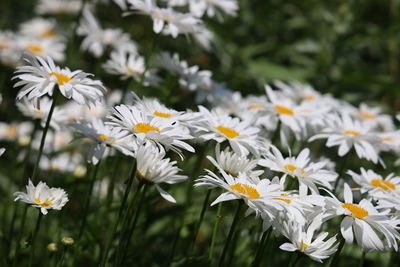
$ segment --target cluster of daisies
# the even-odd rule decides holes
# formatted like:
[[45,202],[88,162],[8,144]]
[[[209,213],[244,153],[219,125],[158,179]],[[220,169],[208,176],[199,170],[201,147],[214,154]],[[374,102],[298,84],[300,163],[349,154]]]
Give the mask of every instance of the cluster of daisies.
[[[121,153],[136,160],[136,178],[153,186],[165,200],[175,203],[175,198],[161,187],[162,183],[175,184],[189,179],[177,166],[177,161],[193,155],[195,148],[212,144],[215,148],[215,156],[206,156],[216,170],[206,170],[206,174],[196,179],[194,187],[222,188],[223,192],[211,205],[230,200],[244,201],[248,208],[246,215],[252,214],[263,223],[263,231],[272,231],[289,239],[279,247],[287,251],[298,251],[317,261],[325,260],[339,248],[338,234],[349,244],[354,242],[365,251],[398,249],[400,217],[400,178],[392,174],[386,177],[367,169],[339,171],[334,162],[309,149],[315,140],[326,139],[326,147],[337,147],[337,155],[344,158],[353,149],[356,156],[380,167],[386,166],[382,153],[400,154],[400,135],[392,116],[382,113],[380,109],[363,104],[357,107],[328,95],[322,94],[307,85],[295,82],[289,83],[278,81],[265,86],[265,94],[244,96],[213,80],[211,71],[191,66],[176,53],[162,52],[156,54],[155,66],[148,66],[145,57],[140,55],[140,47],[120,28],[103,29],[90,6],[80,6],[80,1],[39,1],[37,14],[56,14],[62,10],[74,14],[82,12],[75,33],[82,37],[81,50],[97,58],[106,58],[102,65],[105,71],[122,79],[135,81],[138,86],[158,87],[163,81],[163,70],[174,77],[181,88],[195,93],[197,109],[180,111],[168,107],[155,98],[140,97],[126,90],[110,90],[107,85],[89,73],[58,66],[65,58],[66,38],[57,33],[55,21],[38,18],[22,24],[18,33],[0,32],[0,62],[17,67],[13,79],[18,92],[15,105],[29,121],[0,123],[0,141],[16,142],[22,149],[19,159],[34,162],[30,150],[44,152],[38,166],[44,172],[64,172],[80,178],[86,174],[85,162],[98,166],[104,158]],[[235,16],[238,6],[235,0],[182,0],[166,1],[138,0],[114,0],[125,15],[140,14],[152,18],[154,33],[177,37],[181,34],[190,37],[208,50],[213,36],[201,20],[205,16],[221,19],[223,15]],[[62,188],[50,188],[43,181],[35,185],[29,180],[26,193],[17,192],[14,197],[37,208],[45,215],[50,209],[60,210],[68,201],[67,193]],[[342,219],[336,235],[331,236],[326,230],[328,222],[335,217]],[[293,142],[301,144],[303,150],[293,155]],[[41,127],[49,130],[42,135]]]

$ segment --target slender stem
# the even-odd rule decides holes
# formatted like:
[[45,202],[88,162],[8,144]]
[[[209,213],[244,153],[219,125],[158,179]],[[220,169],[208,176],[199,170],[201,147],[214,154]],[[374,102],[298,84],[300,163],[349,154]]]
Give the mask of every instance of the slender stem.
[[78,240],[80,240],[84,232],[87,222],[87,218],[88,216],[90,203],[91,197],[93,190],[94,185],[97,175],[101,163],[101,159],[94,168],[94,169],[90,183],[89,188],[87,195],[82,221],[78,236]]
[[258,267],[261,261],[263,253],[267,244],[272,231],[272,230],[271,226],[268,230],[263,232],[260,242],[258,246],[255,258],[253,262],[252,267]]
[[203,203],[202,209],[200,213],[199,219],[195,229],[192,242],[190,246],[189,253],[190,256],[193,252],[198,234],[204,217],[208,204],[212,189],[208,189],[207,192],[206,196]]
[[364,263],[366,254],[363,250],[362,255],[359,263],[359,267],[363,267],[364,265]]
[[168,260],[166,264],[166,267],[168,267],[170,266],[174,259],[175,252],[179,237],[181,229],[181,225],[179,222],[178,226],[174,226],[177,228],[175,232],[171,250]]
[[230,228],[227,239],[226,240],[219,262],[218,266],[222,266],[225,256],[227,252],[236,227],[239,220],[240,211],[242,206],[243,206],[243,201],[241,200],[239,200],[236,212]]
[[24,208],[22,217],[19,231],[18,232],[16,244],[15,253],[14,257],[13,264],[14,267],[18,265],[18,258],[20,247],[20,242],[24,232],[25,228],[26,217],[27,213],[28,205],[24,205]]
[[62,266],[63,264],[64,259],[67,252],[67,248],[69,247],[65,246],[63,248],[62,254],[59,260],[60,261],[58,261],[56,266],[59,267],[57,266]]
[[220,202],[219,204],[218,202],[218,207],[216,216],[216,220],[213,229],[211,241],[209,252],[208,259],[211,265],[214,250],[216,237],[218,230],[219,223],[222,216],[221,214],[222,208],[222,202]]
[[299,261],[302,255],[303,254],[296,251],[294,255],[293,254],[293,259],[290,265],[290,267],[295,267]]
[[56,105],[56,102],[58,94],[58,90],[55,90],[53,94],[53,98],[52,103],[46,122],[45,127],[42,134],[40,145],[36,160],[31,178],[32,182],[35,183],[39,166],[39,163],[42,155],[46,137],[50,124],[51,119]]
[[345,243],[345,240],[342,238],[341,238],[338,248],[334,256],[330,262],[330,263],[329,267],[334,267],[338,265],[340,257],[340,254],[342,250]]
[[136,213],[135,214],[133,220],[128,229],[129,230],[128,233],[126,241],[124,246],[122,249],[122,260],[121,264],[118,264],[118,266],[122,266],[125,264],[123,264],[126,257],[125,256],[128,249],[138,220],[143,204],[148,187],[148,185],[149,184],[145,183],[141,193],[141,198],[140,198]]
[[119,208],[117,219],[114,225],[105,251],[100,266],[103,267],[106,265],[108,259],[108,255],[115,235],[118,228],[119,223],[121,219],[126,202],[132,186],[136,171],[136,160],[135,158],[130,172],[130,173],[129,177],[123,197],[121,204]]
[[39,213],[36,224],[32,237],[31,242],[30,257],[29,262],[29,266],[32,266],[33,262],[34,252],[36,238],[40,228],[40,225],[43,215],[39,209]]

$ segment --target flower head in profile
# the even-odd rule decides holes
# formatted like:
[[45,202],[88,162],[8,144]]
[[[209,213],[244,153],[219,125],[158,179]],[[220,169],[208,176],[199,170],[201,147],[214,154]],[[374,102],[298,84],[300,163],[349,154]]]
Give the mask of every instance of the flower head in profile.
[[48,57],[46,59],[39,57],[34,57],[26,54],[24,60],[29,64],[17,68],[16,74],[13,79],[20,79],[13,87],[18,87],[22,86],[22,88],[18,94],[16,99],[20,99],[26,96],[29,101],[34,100],[43,96],[44,95],[53,95],[55,86],[57,85],[62,95],[69,99],[72,99],[80,104],[94,105],[102,100],[103,95],[106,91],[101,81],[87,78],[92,75],[81,71],[82,70],[71,71],[67,68],[61,68],[55,65],[53,60]]
[[328,232],[323,232],[318,235],[314,238],[315,231],[319,228],[320,224],[319,220],[315,219],[305,231],[304,226],[295,221],[290,222],[285,222],[283,228],[286,229],[282,232],[292,243],[285,243],[280,246],[280,249],[292,252],[296,250],[308,256],[315,261],[322,262],[322,260],[326,259],[336,251],[338,246],[338,243],[335,244],[336,236],[331,237],[327,240],[325,240],[328,235]]
[[136,152],[137,167],[136,176],[144,181],[154,185],[162,197],[168,201],[176,204],[176,200],[169,194],[161,188],[158,184],[162,183],[173,184],[182,182],[188,178],[186,175],[181,175],[177,173],[181,170],[175,165],[176,161],[171,161],[170,159],[165,157],[165,151],[162,146],[151,144],[153,143],[146,143],[138,148]]
[[29,178],[29,182],[26,188],[28,193],[20,192],[14,192],[15,201],[19,200],[25,203],[30,204],[34,207],[39,208],[42,214],[46,215],[50,209],[60,210],[68,201],[68,195],[63,189],[59,188],[52,188],[48,187],[46,183],[40,181],[35,187]]
[[330,189],[331,187],[331,183],[335,181],[338,175],[335,172],[324,169],[326,162],[320,162],[316,163],[310,162],[310,151],[307,147],[301,151],[297,157],[288,157],[284,158],[281,152],[275,146],[271,145],[271,150],[267,153],[265,158],[260,160],[258,164],[269,168],[274,171],[281,172],[299,180],[300,193],[307,193],[308,187],[313,194],[319,194],[317,185],[320,185]]
[[400,223],[400,219],[389,215],[389,209],[381,212],[377,210],[369,200],[363,199],[357,204],[353,203],[353,195],[351,190],[346,182],[344,185],[344,202],[339,201],[335,196],[325,198],[325,210],[323,216],[324,220],[338,216],[344,216],[340,226],[341,233],[347,244],[348,243],[352,243],[355,237],[358,245],[365,251],[369,251],[374,250],[383,251],[387,248],[394,248],[397,252],[398,246],[398,240],[400,239],[400,235],[397,228]]

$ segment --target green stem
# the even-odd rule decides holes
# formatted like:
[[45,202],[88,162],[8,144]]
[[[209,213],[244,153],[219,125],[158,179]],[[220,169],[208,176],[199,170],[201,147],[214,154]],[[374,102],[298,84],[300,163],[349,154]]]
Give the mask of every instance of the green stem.
[[222,266],[225,257],[227,252],[232,238],[239,220],[240,211],[242,206],[243,206],[243,201],[241,200],[239,200],[236,212],[233,220],[224,246],[219,262],[218,266]]
[[115,235],[118,228],[119,223],[122,217],[123,211],[126,204],[127,200],[129,194],[135,177],[136,169],[136,160],[135,158],[131,169],[130,174],[125,190],[121,204],[120,208],[119,209],[117,219],[113,227],[113,229],[109,239],[108,242],[106,249],[103,256],[102,261],[100,266],[104,267],[106,264],[108,259],[108,255]]
[[341,238],[338,248],[334,256],[330,262],[330,263],[329,267],[334,267],[338,265],[340,257],[340,254],[342,250],[345,243],[345,240],[342,238]]
[[58,261],[56,266],[59,267],[57,266],[62,266],[63,264],[64,259],[67,252],[67,246],[64,246],[63,249],[62,254],[59,260],[60,261]]
[[192,242],[190,246],[189,253],[189,255],[193,254],[193,252],[198,234],[204,217],[208,204],[212,189],[211,188],[207,190],[207,193],[203,203],[202,209],[200,213],[199,219],[195,229]]
[[208,258],[209,262],[212,263],[212,259],[215,245],[216,237],[218,230],[219,223],[222,216],[221,214],[222,208],[222,202],[220,202],[219,204],[218,202],[218,207],[216,216],[216,220],[213,229],[211,241]]
[[294,255],[293,254],[293,259],[290,265],[290,267],[295,267],[299,261],[302,255],[303,254],[296,251]]
[[90,183],[89,188],[87,195],[82,221],[78,236],[78,240],[80,240],[83,234],[86,227],[88,214],[89,213],[89,209],[91,197],[93,190],[94,184],[96,179],[100,164],[101,164],[101,160],[95,165],[94,169]]
[[258,246],[255,258],[253,262],[252,267],[258,267],[260,264],[262,257],[264,251],[267,244],[272,231],[272,230],[271,226],[268,230],[263,232],[260,242]]
[[18,232],[16,244],[15,253],[12,267],[18,266],[18,258],[20,247],[21,240],[25,229],[26,216],[27,214],[28,205],[24,205],[24,208],[22,217],[19,231]]
[[36,224],[32,237],[31,242],[30,256],[29,261],[29,266],[32,266],[33,262],[34,255],[34,251],[36,238],[40,228],[41,220],[43,216],[43,215],[39,209],[39,213]]
[[364,263],[366,254],[363,250],[362,255],[359,263],[359,267],[363,267],[364,265]]
[[[118,264],[118,266],[122,266],[124,265],[124,261],[126,258],[126,253],[128,249],[135,229],[137,224],[138,220],[143,204],[148,187],[148,185],[149,184],[145,183],[142,190],[141,195],[137,209],[137,210],[134,216],[132,223],[128,225],[128,233],[127,238],[125,244],[122,248],[122,260],[121,264]],[[118,263],[121,261],[117,261]]]
[[42,134],[40,145],[36,160],[31,178],[32,182],[35,183],[39,167],[39,163],[42,155],[46,137],[50,124],[51,119],[56,105],[56,102],[58,94],[58,90],[55,90],[53,94],[53,98],[52,103],[46,122],[45,127]]

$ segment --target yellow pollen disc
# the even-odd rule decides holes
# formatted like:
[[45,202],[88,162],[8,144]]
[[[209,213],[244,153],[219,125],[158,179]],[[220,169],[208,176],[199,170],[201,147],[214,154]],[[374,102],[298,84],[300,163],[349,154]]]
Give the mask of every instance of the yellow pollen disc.
[[136,72],[135,71],[133,68],[129,67],[128,67],[126,71],[127,76],[128,75],[131,75]]
[[392,142],[393,140],[393,139],[389,137],[388,137],[381,138],[381,141],[384,142]]
[[[294,172],[299,168],[293,165],[289,164],[287,165],[286,166],[285,164],[284,169],[291,172]],[[303,174],[306,172],[302,169],[300,169],[301,173]]]
[[308,95],[303,99],[306,101],[313,101],[315,98],[315,96],[313,95]]
[[275,105],[274,107],[277,111],[279,114],[284,115],[294,115],[294,113],[292,109],[279,105]]
[[355,217],[359,219],[363,219],[364,217],[368,216],[368,211],[361,207],[355,204],[347,203],[345,203],[341,205],[341,207],[346,209],[350,211],[353,215]]
[[279,200],[286,202],[288,204],[292,203],[291,202],[291,200],[290,199],[278,198],[274,198],[272,199]]
[[12,126],[7,127],[5,134],[8,137],[12,138],[17,136],[17,127],[14,125],[10,125]]
[[222,126],[218,126],[214,128],[217,130],[228,138],[234,138],[240,135],[239,134],[238,132],[237,132],[233,129],[226,127]]
[[370,119],[374,119],[377,117],[373,114],[368,112],[363,111],[359,111],[361,112],[358,112],[359,116],[363,118],[363,119],[372,120]]
[[34,113],[38,116],[42,116],[43,115],[43,111],[38,109],[34,109]]
[[303,250],[309,246],[310,245],[299,241],[297,243],[302,246],[301,247],[300,251],[303,252],[305,251]]
[[389,190],[395,190],[396,188],[396,186],[392,183],[389,181],[388,181],[381,179],[372,179],[370,182],[371,185],[375,187],[378,187],[386,191]]
[[153,131],[160,132],[160,129],[158,128],[145,123],[138,123],[134,126],[136,127],[136,131],[139,133],[146,133],[150,131]]
[[243,184],[239,183],[233,184],[235,185],[230,186],[231,189],[236,191],[242,194],[247,195],[249,199],[253,199],[261,197],[257,190],[253,187]]
[[42,203],[41,203],[40,199],[37,198],[33,200],[39,205],[43,207],[46,207],[52,204],[52,202],[48,200],[47,200]]
[[173,115],[170,113],[166,113],[155,111],[153,114],[153,115],[164,118],[169,118]]
[[110,138],[110,136],[99,134],[98,136],[101,140],[106,141],[108,141]]
[[253,103],[255,104],[250,104],[249,106],[251,110],[254,110],[261,109],[265,106],[259,105],[261,104],[257,104]]
[[343,133],[347,135],[359,136],[362,134],[360,132],[356,131],[349,130],[345,130]]
[[49,73],[50,76],[55,76],[57,78],[58,82],[59,85],[63,85],[65,83],[71,81],[69,80],[73,80],[71,78],[63,74],[54,72]]
[[26,47],[28,51],[30,51],[32,53],[37,54],[42,52],[43,50],[44,49],[40,46],[32,44],[28,44],[30,45],[26,45],[28,46]]
[[49,29],[50,30],[44,30],[41,34],[40,33],[41,37],[46,38],[55,36],[55,32],[53,30]]

